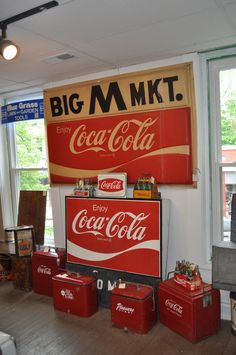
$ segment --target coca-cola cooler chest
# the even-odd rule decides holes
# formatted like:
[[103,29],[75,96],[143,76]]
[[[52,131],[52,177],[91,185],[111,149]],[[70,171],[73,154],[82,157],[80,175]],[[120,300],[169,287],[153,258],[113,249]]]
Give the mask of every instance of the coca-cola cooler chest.
[[220,326],[220,294],[219,290],[214,289],[208,284],[203,283],[203,287],[194,291],[190,291],[178,284],[172,279],[164,281],[159,284],[158,297],[160,316],[160,322],[192,342],[196,342],[217,332]]
[[38,251],[33,253],[32,260],[32,268],[33,284],[33,288],[34,292],[53,297],[52,277],[56,275],[62,271],[62,269],[65,269],[66,257],[66,253],[64,249],[59,252],[45,251]]
[[89,317],[95,313],[98,310],[96,279],[92,277],[83,275],[71,274],[65,273],[61,273],[53,277],[53,288],[54,308],[61,311],[68,312],[72,314],[77,315],[81,317]]
[[132,283],[126,283],[114,288],[111,292],[111,320],[113,325],[139,333],[145,334],[153,327],[157,320],[157,314],[155,297],[154,290],[151,286],[143,285]]

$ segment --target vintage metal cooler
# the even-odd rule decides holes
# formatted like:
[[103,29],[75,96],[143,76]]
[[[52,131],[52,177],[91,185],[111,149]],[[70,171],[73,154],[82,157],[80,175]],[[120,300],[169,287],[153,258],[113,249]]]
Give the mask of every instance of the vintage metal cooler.
[[157,320],[156,300],[155,299],[154,289],[150,286],[137,284],[133,283],[124,283],[115,288],[111,292],[111,320],[113,324],[117,326],[122,328],[131,330],[138,333],[146,333],[153,327]]
[[97,294],[96,279],[92,277],[83,275],[79,275],[75,273],[71,274],[65,273],[61,273],[53,277],[53,288],[54,308],[61,311],[68,312],[72,314],[77,315],[81,317],[89,317],[95,313],[98,309]]
[[52,277],[57,274],[63,269],[65,269],[66,255],[65,251],[61,251],[60,253],[49,251],[38,251],[33,253],[32,260],[32,266],[33,284],[33,288],[34,292],[52,297],[53,295],[52,281]]
[[217,332],[220,326],[220,294],[219,290],[214,289],[208,284],[203,283],[203,288],[193,291],[189,291],[182,286],[175,283],[172,277],[172,279],[164,281],[159,284],[158,297],[160,316],[160,322],[192,342],[198,341]]

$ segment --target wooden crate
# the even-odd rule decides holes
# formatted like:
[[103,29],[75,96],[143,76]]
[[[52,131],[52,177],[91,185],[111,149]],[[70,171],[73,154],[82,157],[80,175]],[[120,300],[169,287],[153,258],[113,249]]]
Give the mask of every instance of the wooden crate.
[[32,266],[31,257],[23,257],[11,256],[13,284],[14,288],[21,289],[28,292],[32,290]]

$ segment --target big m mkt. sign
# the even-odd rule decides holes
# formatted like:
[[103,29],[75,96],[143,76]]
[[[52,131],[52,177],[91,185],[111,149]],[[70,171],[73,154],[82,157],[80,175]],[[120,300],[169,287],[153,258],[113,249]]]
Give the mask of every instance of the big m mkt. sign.
[[196,163],[196,137],[194,96],[192,67],[191,62],[180,65],[106,78],[96,81],[85,82],[49,89],[44,91],[45,116],[47,127],[48,148],[51,183],[74,183],[79,177],[87,177],[94,178],[101,172],[126,172],[128,177],[128,183],[134,183],[138,177],[147,174],[153,175],[159,183],[192,184],[192,173]]
[[151,201],[108,199],[87,199],[72,197],[66,197],[66,216],[67,262],[126,272],[160,278],[162,273],[161,266],[161,201]]

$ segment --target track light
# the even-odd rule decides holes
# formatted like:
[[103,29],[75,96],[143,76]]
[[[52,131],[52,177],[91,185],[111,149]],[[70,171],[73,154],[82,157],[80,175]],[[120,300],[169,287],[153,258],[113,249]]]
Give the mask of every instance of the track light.
[[6,27],[3,27],[2,30],[2,36],[0,42],[0,54],[4,59],[9,61],[15,59],[19,54],[19,48],[15,43],[11,41],[6,39]]
[[9,61],[15,59],[19,54],[20,50],[18,46],[13,42],[7,39],[6,38],[6,33],[7,25],[8,25],[15,22],[43,11],[51,8],[58,5],[58,1],[51,1],[49,2],[44,4],[36,7],[14,16],[0,22],[0,28],[2,31],[2,35],[0,38],[0,54],[4,59]]

